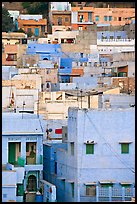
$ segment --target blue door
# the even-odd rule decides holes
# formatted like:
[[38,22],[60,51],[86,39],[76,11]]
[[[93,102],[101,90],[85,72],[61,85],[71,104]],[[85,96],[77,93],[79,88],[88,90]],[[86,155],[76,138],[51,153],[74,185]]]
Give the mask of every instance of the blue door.
[[39,28],[35,28],[35,36],[39,36]]

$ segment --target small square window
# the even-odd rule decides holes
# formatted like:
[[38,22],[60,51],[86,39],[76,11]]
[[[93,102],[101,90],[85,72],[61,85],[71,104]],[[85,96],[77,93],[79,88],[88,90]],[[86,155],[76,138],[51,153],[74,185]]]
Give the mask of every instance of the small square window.
[[129,152],[129,143],[124,143],[122,144],[121,145],[121,153],[124,154],[128,154]]
[[70,143],[71,147],[71,155],[74,155],[74,142],[72,142]]
[[91,196],[96,196],[96,186],[94,185],[86,185],[86,195]]
[[3,198],[7,198],[7,194],[3,194]]
[[106,16],[104,16],[104,21],[107,21],[108,19],[108,17]]
[[67,17],[65,17],[65,22],[68,22],[69,20],[69,18]]
[[117,36],[117,39],[121,39],[121,36]]
[[112,16],[109,16],[109,21],[112,21]]
[[94,154],[94,144],[86,144],[86,154]]
[[95,21],[99,21],[99,16],[95,16]]

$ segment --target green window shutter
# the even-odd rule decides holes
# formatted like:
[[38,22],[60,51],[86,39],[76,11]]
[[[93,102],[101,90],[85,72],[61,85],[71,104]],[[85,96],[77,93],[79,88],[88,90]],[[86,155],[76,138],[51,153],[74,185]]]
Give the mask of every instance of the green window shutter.
[[129,144],[121,144],[121,152],[122,154],[126,154],[129,153]]
[[19,142],[19,152],[21,152],[21,142]]
[[71,155],[74,155],[74,142],[69,143],[71,144]]
[[94,144],[86,144],[86,154],[94,154]]
[[103,188],[108,187],[112,187],[114,185],[111,183],[107,183],[105,184],[101,184],[101,187],[105,187]]
[[24,185],[22,184],[17,184],[17,196],[23,196],[24,192]]
[[27,141],[26,146],[26,152],[29,152],[29,143]]
[[74,197],[74,183],[71,183],[72,193],[72,197]]

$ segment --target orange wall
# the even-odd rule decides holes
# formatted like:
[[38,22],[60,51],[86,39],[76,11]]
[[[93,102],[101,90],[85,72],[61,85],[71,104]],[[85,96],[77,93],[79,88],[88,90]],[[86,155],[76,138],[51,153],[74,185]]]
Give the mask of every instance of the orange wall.
[[42,33],[41,30],[41,26],[44,25],[45,27],[45,32],[47,32],[47,19],[40,19],[39,21],[31,20],[24,20],[18,19],[18,27],[21,28],[26,32],[28,32],[28,28],[31,28],[31,30],[34,34],[35,32],[35,28],[39,28],[39,35],[43,34]]
[[[95,22],[96,24],[101,23],[109,24],[115,26],[124,25],[128,22],[127,21],[130,23],[131,21],[124,18],[133,17],[135,16],[135,9],[133,8],[102,8],[84,7],[81,11],[80,7],[72,7],[72,12],[75,11],[79,12],[78,13],[78,19],[76,20],[80,21],[80,15],[83,15],[85,23],[87,20],[88,22],[88,12],[92,12],[92,22]],[[112,21],[104,21],[104,16],[112,16]],[[77,25],[72,24],[72,28],[74,29],[78,29],[79,28],[75,26]],[[99,16],[99,21],[95,21],[95,16]],[[121,17],[121,20],[118,18]]]
[[83,24],[72,24],[72,29],[75,30],[79,30],[79,27],[82,27],[82,30],[87,30],[87,25]]
[[83,76],[84,73],[83,68],[72,68],[72,75],[78,75]]

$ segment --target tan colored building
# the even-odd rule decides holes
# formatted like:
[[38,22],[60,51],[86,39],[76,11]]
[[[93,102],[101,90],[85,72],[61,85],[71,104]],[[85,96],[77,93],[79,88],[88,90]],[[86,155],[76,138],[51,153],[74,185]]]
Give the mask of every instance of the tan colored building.
[[27,44],[27,37],[25,33],[12,32],[6,33],[8,32],[2,32],[2,42],[3,46],[8,45],[23,44]]
[[[86,94],[82,96],[82,101],[81,99],[81,95],[76,92],[71,91],[67,92],[61,91],[57,91],[59,92],[41,92],[40,94],[39,113],[44,115],[45,117],[45,119],[66,119],[68,116],[68,108],[71,107],[77,107],[81,108],[82,105],[82,108],[90,108],[97,109],[99,106],[99,95],[92,95],[92,92],[89,96]],[[106,94],[119,94],[120,92],[119,86],[118,88],[106,89],[106,93],[105,92],[105,91],[102,93]]]
[[27,44],[9,44],[5,45],[5,46],[2,51],[2,65],[9,66],[21,66],[22,64],[22,58],[23,54],[25,54],[27,48]]
[[120,92],[123,93],[128,93],[135,94],[135,77],[113,77],[112,80],[112,86],[119,87],[120,87]]

